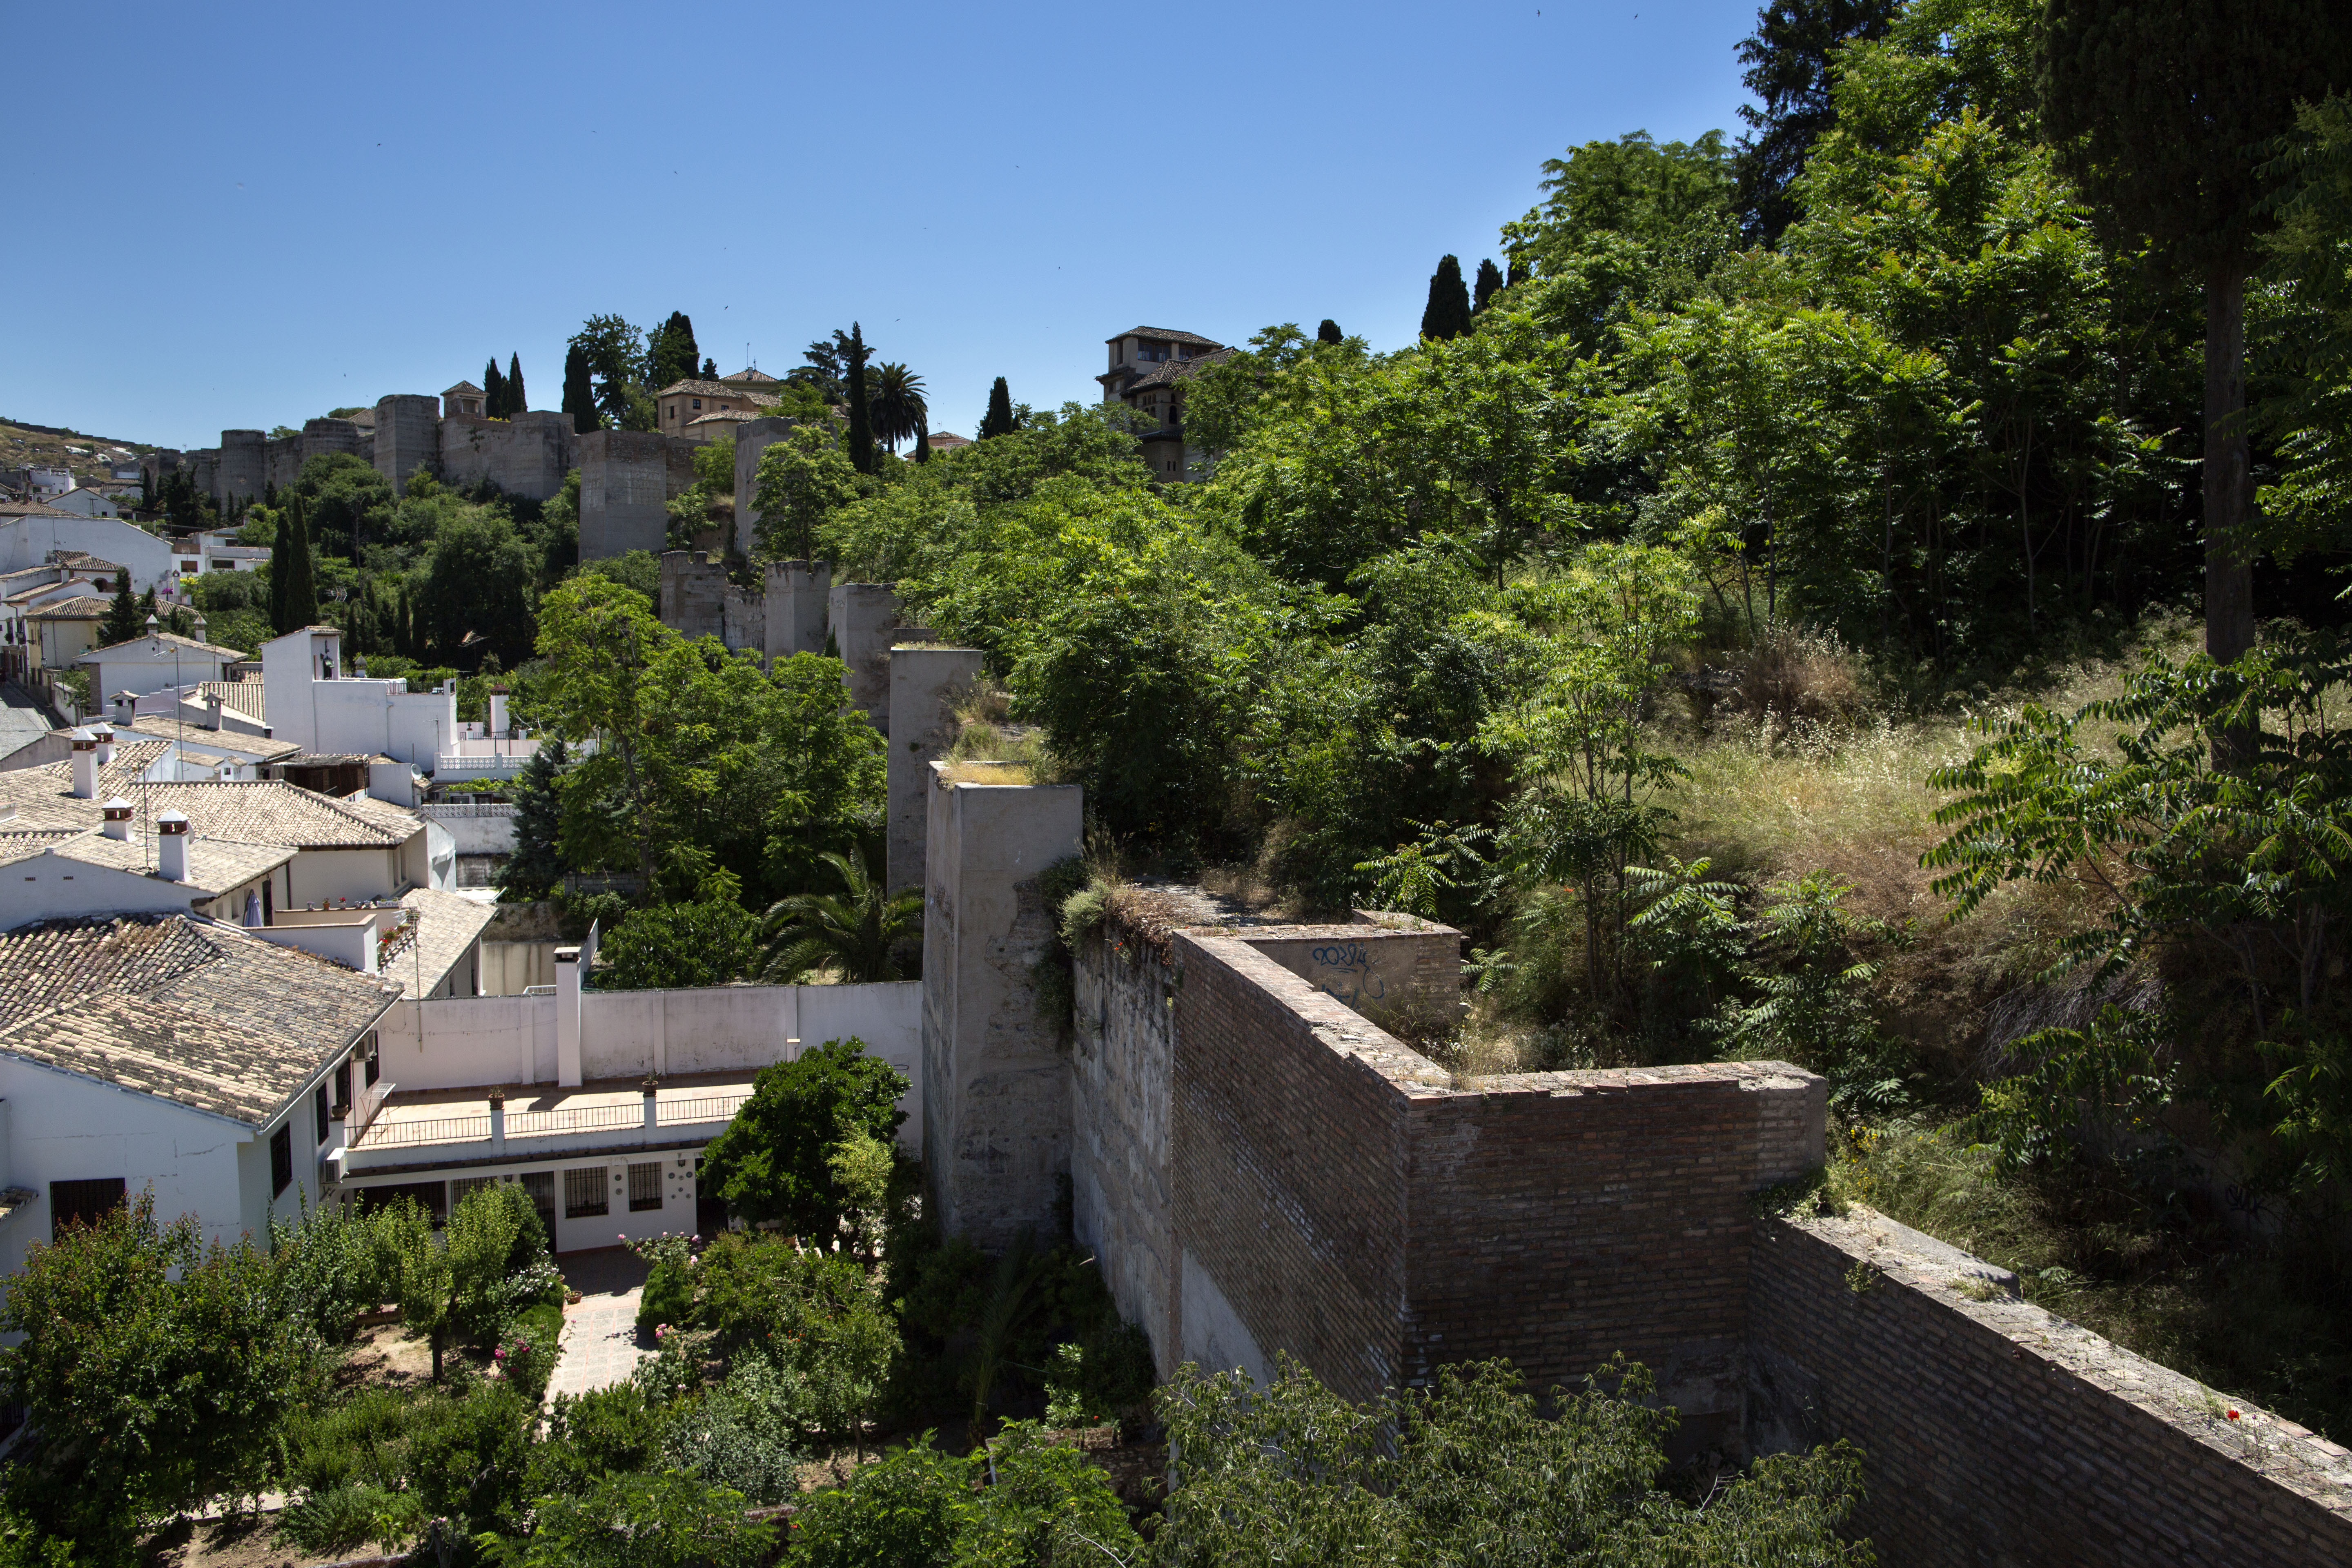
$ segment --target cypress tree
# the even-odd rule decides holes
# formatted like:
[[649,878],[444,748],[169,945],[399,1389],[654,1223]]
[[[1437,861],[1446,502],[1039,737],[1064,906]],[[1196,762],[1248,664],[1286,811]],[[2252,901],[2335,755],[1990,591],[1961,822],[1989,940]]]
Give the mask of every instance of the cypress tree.
[[1468,330],[1470,314],[1469,297],[1456,256],[1444,255],[1430,280],[1428,297],[1421,326],[1423,339],[1447,340],[1460,335]]
[[509,415],[528,411],[528,402],[522,373],[520,366],[519,353],[511,353],[506,381],[506,393]]
[[276,633],[282,635],[290,629],[287,618],[287,585],[291,573],[294,550],[291,521],[288,509],[278,509],[269,568],[268,610],[271,626]]
[[[128,572],[118,577],[118,587],[100,626],[99,637],[100,647],[113,647],[134,638],[142,628],[137,601],[131,591]],[[93,706],[102,706],[108,693],[92,691]]]
[[1502,275],[1491,258],[1482,258],[1476,273],[1473,310],[1474,313],[1485,311],[1493,298],[1505,286]]
[[484,411],[487,416],[496,418],[504,418],[507,413],[505,379],[493,356],[486,363]]
[[[317,623],[319,613],[310,542],[300,496],[291,497],[286,516],[292,559],[287,574],[284,610],[287,619],[278,626],[281,634]],[[278,558],[273,554],[273,567]]]
[[1001,376],[995,379],[988,400],[987,410],[978,433],[980,440],[1009,434],[1013,430],[1013,420],[1007,380]]
[[915,437],[914,460],[919,463],[928,463],[931,458],[927,414],[918,416]]
[[845,345],[848,416],[848,455],[854,468],[860,473],[871,474],[876,466],[866,371],[869,355],[859,324],[855,321]]
[[703,363],[702,375],[704,379],[717,380],[720,377],[715,359],[706,357]]
[[648,346],[650,390],[656,390],[693,376],[701,359],[690,318],[681,311],[674,311],[661,328],[652,334]]
[[2274,140],[2293,128],[2295,103],[2352,80],[2352,25],[2340,0],[2269,0],[2256,20],[2245,7],[2177,0],[2051,0],[2046,14],[2042,92],[2048,136],[2094,203],[2106,209],[2110,227],[2126,239],[2146,236],[2158,261],[2179,277],[2201,282],[2205,294],[2203,504],[2206,543],[2206,650],[2219,663],[2231,663],[2253,646],[2252,547],[2243,536],[2253,501],[2244,393],[2244,287],[2265,217],[2259,169]]
[[585,434],[601,427],[602,421],[597,408],[587,355],[576,342],[568,350],[564,365],[562,411],[571,416],[575,434]]
[[1341,343],[1349,341],[1340,333],[1339,323],[1326,316],[1321,326],[1315,329],[1315,341],[1319,343]]

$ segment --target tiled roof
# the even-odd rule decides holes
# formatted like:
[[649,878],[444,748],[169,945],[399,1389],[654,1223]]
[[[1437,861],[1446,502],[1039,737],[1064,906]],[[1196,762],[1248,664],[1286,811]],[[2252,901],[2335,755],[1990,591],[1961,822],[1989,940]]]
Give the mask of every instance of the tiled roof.
[[[185,836],[189,876],[184,884],[192,899],[217,897],[291,860],[296,851],[287,847],[240,842],[193,834]],[[153,842],[137,836],[116,841],[96,829],[35,847],[17,847],[0,837],[0,866],[47,851],[86,864],[148,875],[154,860]]]
[[478,395],[486,395],[485,389],[467,380],[462,381],[446,389],[443,395],[468,394]]
[[744,409],[724,409],[699,416],[688,422],[689,426],[747,422],[762,416],[759,408]]
[[72,550],[54,550],[47,552],[45,562],[51,566],[65,566],[70,570],[111,573],[120,573],[124,569],[121,564],[108,562],[87,552]]
[[42,604],[26,613],[26,618],[37,620],[80,620],[102,618],[111,605],[108,599],[89,595],[78,595]]
[[0,933],[0,1050],[252,1125],[263,1124],[317,1072],[325,1058],[377,1021],[394,997],[377,981],[304,952],[247,936],[235,929],[184,915],[36,924]]
[[743,370],[723,378],[724,382],[731,384],[781,384],[780,378],[771,375],[753,367]]
[[1201,345],[1216,348],[1224,346],[1213,340],[1182,331],[1145,326],[1138,326],[1104,340],[1107,344],[1129,337],[1139,337]]
[[771,406],[779,400],[777,395],[742,385],[697,379],[688,379],[671,384],[656,394],[656,397],[675,395],[694,396],[742,398],[761,406]]
[[291,757],[301,750],[297,742],[275,740],[232,731],[209,729],[193,721],[152,714],[138,716],[128,725],[116,721],[112,725],[118,735],[128,734],[181,742],[185,749],[215,749],[263,762],[275,762]]
[[1118,390],[1120,397],[1153,386],[1172,386],[1204,365],[1210,365],[1234,357],[1232,349],[1218,349],[1215,353],[1195,354],[1192,358],[1163,360],[1148,370],[1138,373],[1134,379],[1121,384]]
[[257,679],[240,681],[220,680],[196,683],[202,697],[221,696],[226,708],[239,712],[255,721],[266,723],[265,682]]
[[[71,762],[67,760],[0,772],[0,830],[83,829],[100,822],[100,803],[106,798],[167,787],[140,784],[139,777],[168,750],[168,742],[143,740],[119,743],[114,761],[99,770],[97,796],[87,800],[72,795]],[[4,816],[13,806],[15,816]]]
[[248,657],[243,650],[205,643],[159,630],[152,634],[142,632],[133,638],[85,653],[79,661],[96,662],[108,654],[150,642],[176,647],[184,650],[232,660],[240,660]]
[[398,953],[385,963],[383,978],[399,984],[404,996],[414,1000],[435,990],[497,914],[497,906],[453,892],[426,889],[413,889],[401,896],[402,905],[418,911],[418,931],[412,952]]
[[0,519],[22,516],[39,516],[67,518],[80,518],[82,514],[59,510],[39,502],[24,502],[0,501]]
[[399,807],[362,795],[334,799],[279,780],[221,782],[200,781],[147,785],[154,810],[177,809],[188,816],[194,834],[302,848],[389,847],[403,844],[423,828],[423,818]]

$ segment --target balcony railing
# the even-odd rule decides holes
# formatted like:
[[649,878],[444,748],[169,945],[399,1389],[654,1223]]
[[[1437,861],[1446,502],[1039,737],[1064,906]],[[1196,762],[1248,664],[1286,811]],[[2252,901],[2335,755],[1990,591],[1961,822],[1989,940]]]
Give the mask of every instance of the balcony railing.
[[369,1149],[446,1142],[488,1142],[491,1135],[491,1119],[487,1115],[380,1121],[369,1128],[362,1140],[353,1142]]
[[405,951],[415,942],[420,925],[420,912],[413,908],[404,911],[401,918],[387,930],[379,933],[378,962],[380,967]]
[[644,1126],[643,1113],[640,1105],[624,1104],[541,1111],[509,1112],[505,1120],[508,1137],[555,1134]]
[[723,1095],[656,1103],[656,1125],[675,1125],[730,1120],[751,1097],[748,1093]]

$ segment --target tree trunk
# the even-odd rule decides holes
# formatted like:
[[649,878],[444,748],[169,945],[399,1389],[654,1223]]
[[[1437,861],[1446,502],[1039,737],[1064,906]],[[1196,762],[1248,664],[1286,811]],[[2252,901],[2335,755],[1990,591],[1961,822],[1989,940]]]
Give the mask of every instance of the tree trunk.
[[[2206,650],[2217,664],[2233,663],[2254,645],[2251,558],[2244,537],[2251,502],[2250,455],[2244,407],[2244,270],[2238,263],[2222,261],[2210,271],[2206,289],[2205,419],[2202,472],[2206,545]],[[2254,742],[2250,729],[2232,728],[2213,736],[2216,762],[2249,755]]]

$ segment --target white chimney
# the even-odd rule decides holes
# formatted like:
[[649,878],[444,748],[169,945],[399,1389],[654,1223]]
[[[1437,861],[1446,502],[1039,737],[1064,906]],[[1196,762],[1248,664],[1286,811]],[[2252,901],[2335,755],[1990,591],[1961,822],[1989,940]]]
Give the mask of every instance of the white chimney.
[[98,771],[97,739],[88,728],[74,731],[71,737],[72,796],[79,799],[95,799],[96,795]]
[[96,752],[98,764],[101,767],[110,765],[115,759],[117,743],[115,732],[110,725],[102,722],[90,728],[97,743]]
[[158,852],[158,872],[163,879],[184,883],[188,879],[187,845],[188,817],[175,809],[167,809],[155,818]]
[[136,714],[135,710],[136,695],[127,690],[114,693],[110,700],[114,711],[114,721],[128,725],[135,721]]
[[130,835],[130,823],[133,809],[132,804],[126,799],[117,796],[109,798],[102,806],[103,832],[107,837],[119,841],[127,841]]

